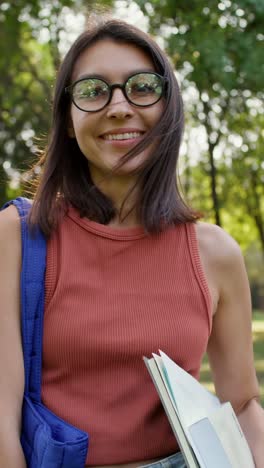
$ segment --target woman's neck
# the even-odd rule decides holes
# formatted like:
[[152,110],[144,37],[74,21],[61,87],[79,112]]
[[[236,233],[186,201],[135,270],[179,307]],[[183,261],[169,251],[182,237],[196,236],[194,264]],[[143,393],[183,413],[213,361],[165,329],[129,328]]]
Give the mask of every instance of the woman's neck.
[[140,222],[137,216],[134,206],[135,205],[138,192],[138,188],[134,189],[126,200],[127,195],[136,183],[136,178],[129,175],[112,175],[111,178],[107,176],[103,178],[96,173],[96,171],[92,171],[92,179],[94,183],[99,189],[103,193],[112,200],[117,212],[116,217],[108,224],[118,228],[139,226]]

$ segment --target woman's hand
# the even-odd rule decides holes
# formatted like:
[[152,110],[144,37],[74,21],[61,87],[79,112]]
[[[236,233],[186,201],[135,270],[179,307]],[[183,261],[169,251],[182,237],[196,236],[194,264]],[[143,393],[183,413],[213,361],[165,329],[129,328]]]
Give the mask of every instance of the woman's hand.
[[252,399],[241,411],[238,415],[239,422],[248,442],[251,449],[253,455],[256,468],[264,468],[264,411],[256,400]]

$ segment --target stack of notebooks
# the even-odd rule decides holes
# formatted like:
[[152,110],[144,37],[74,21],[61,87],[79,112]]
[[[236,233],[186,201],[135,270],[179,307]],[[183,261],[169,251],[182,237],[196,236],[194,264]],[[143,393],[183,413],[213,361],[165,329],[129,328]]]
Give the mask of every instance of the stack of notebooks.
[[167,356],[164,352],[160,351],[160,355],[154,354],[152,359],[143,358],[160,398],[188,468],[255,468],[251,452],[233,409],[229,402],[221,404],[217,397],[211,393]]

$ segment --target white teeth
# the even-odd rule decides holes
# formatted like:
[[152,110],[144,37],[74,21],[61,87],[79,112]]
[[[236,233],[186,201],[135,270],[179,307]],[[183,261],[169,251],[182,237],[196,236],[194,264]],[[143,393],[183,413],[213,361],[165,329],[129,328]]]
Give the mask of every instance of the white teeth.
[[113,134],[104,135],[103,138],[107,140],[123,140],[137,138],[141,136],[141,133],[137,132],[129,132],[131,133]]

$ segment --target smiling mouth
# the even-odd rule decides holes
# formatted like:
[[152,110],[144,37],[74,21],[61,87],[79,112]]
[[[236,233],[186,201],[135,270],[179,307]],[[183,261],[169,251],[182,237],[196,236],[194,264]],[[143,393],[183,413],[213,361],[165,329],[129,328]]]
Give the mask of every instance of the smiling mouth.
[[105,140],[110,140],[108,141],[117,140],[121,141],[124,140],[129,140],[139,138],[143,135],[144,132],[125,132],[127,133],[114,134],[110,134],[104,135],[101,137]]

